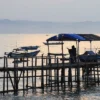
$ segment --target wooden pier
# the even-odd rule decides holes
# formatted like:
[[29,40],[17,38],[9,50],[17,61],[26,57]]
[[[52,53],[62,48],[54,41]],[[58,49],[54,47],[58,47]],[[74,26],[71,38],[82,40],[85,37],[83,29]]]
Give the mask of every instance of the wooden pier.
[[[2,64],[0,64],[0,93],[2,93],[4,95],[8,93],[14,93],[16,96],[20,91],[23,95],[29,92],[35,93],[40,92],[38,93],[58,92],[56,93],[62,92],[73,91],[77,91],[82,89],[86,89],[88,87],[92,85],[94,85],[96,86],[100,84],[100,63],[98,62],[80,62],[80,61],[73,64],[72,64],[68,61],[64,61],[62,62],[60,58],[58,58],[47,56],[45,56],[41,55],[43,56],[39,56],[32,58],[23,58],[23,59],[20,63],[19,59],[13,59],[5,57],[2,57],[0,60],[2,60]],[[63,72],[62,70],[63,68]]]

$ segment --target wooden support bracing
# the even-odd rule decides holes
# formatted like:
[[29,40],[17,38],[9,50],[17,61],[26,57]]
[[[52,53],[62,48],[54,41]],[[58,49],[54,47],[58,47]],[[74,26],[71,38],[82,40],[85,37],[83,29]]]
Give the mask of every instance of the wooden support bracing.
[[[21,90],[23,94],[23,95],[29,91],[31,89],[33,94],[37,92],[37,90],[41,90],[42,93],[48,92],[48,90],[52,92],[53,91],[55,91],[60,92],[60,91],[64,92],[69,91],[69,87],[72,92],[73,88],[80,89],[81,83],[85,84],[85,88],[91,85],[94,85],[95,83],[95,86],[99,85],[100,81],[100,63],[98,62],[77,62],[73,64],[64,62],[62,63],[61,64],[60,58],[57,57],[53,58],[49,56],[46,57],[42,55],[41,57],[29,58],[23,58],[23,60],[27,59],[27,62],[22,61],[21,65],[20,67],[18,63],[14,63],[14,66],[12,67],[9,66],[9,58],[5,57],[4,58],[3,57],[4,61],[3,67],[0,68],[0,72],[2,73],[2,76],[0,76],[0,81],[3,83],[2,86],[4,88],[0,89],[0,93],[3,93],[4,96],[6,93],[13,92],[16,96]],[[42,61],[40,65],[38,65],[38,60]],[[80,73],[82,70],[82,76]],[[82,78],[82,80],[79,79]],[[13,59],[16,60],[18,59]],[[29,66],[30,65],[32,66]],[[39,74],[40,73],[42,74]]]

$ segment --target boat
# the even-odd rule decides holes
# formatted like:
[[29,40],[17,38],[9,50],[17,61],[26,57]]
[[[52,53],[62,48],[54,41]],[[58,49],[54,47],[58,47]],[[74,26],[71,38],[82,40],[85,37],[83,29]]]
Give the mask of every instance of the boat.
[[39,46],[25,46],[23,47],[19,47],[22,49],[27,50],[25,51],[30,50],[35,50],[39,48]]
[[14,50],[17,51],[23,51],[21,50],[25,51],[32,50],[36,50],[40,47],[38,46],[23,46],[25,47],[21,47],[13,49],[14,52]]
[[7,57],[14,58],[18,58],[31,57],[35,56],[41,51],[40,50],[36,51],[27,53],[21,53],[15,52],[17,53],[11,52],[7,55],[9,56]]
[[55,45],[64,44],[61,42],[55,42],[53,43],[43,42],[44,45]]
[[[32,57],[37,56],[37,55],[40,51],[41,50],[36,50],[40,47],[38,46],[24,46],[26,47],[22,47],[13,49],[13,51],[8,53],[6,53],[4,54],[8,56],[6,57],[13,58],[19,58]],[[36,51],[27,52],[30,50],[34,50]]]
[[96,62],[100,60],[100,55],[97,54],[92,51],[85,51],[85,53],[80,55],[79,56],[80,61],[83,62]]

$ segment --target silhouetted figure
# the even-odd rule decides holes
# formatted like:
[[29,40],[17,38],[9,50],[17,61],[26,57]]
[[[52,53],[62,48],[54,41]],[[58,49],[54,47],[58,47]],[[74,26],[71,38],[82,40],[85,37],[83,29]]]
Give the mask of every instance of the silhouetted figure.
[[74,61],[75,63],[76,61],[76,49],[74,45],[72,47],[72,57]]
[[72,49],[68,49],[70,56],[70,63],[74,63],[72,51]]
[[73,44],[72,49],[68,49],[70,56],[70,61],[71,63],[75,63],[76,61],[76,49]]

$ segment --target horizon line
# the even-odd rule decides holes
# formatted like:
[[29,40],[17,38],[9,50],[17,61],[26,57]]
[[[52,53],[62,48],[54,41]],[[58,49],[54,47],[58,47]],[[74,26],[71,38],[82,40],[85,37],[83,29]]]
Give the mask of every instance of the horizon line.
[[4,19],[6,18],[2,19],[0,17],[0,22],[1,20],[12,21],[23,21],[36,22],[44,22],[57,23],[74,23],[87,22],[100,22],[100,21],[87,21],[89,20],[85,21],[52,21],[40,20],[29,20],[25,19],[27,20],[19,19]]

